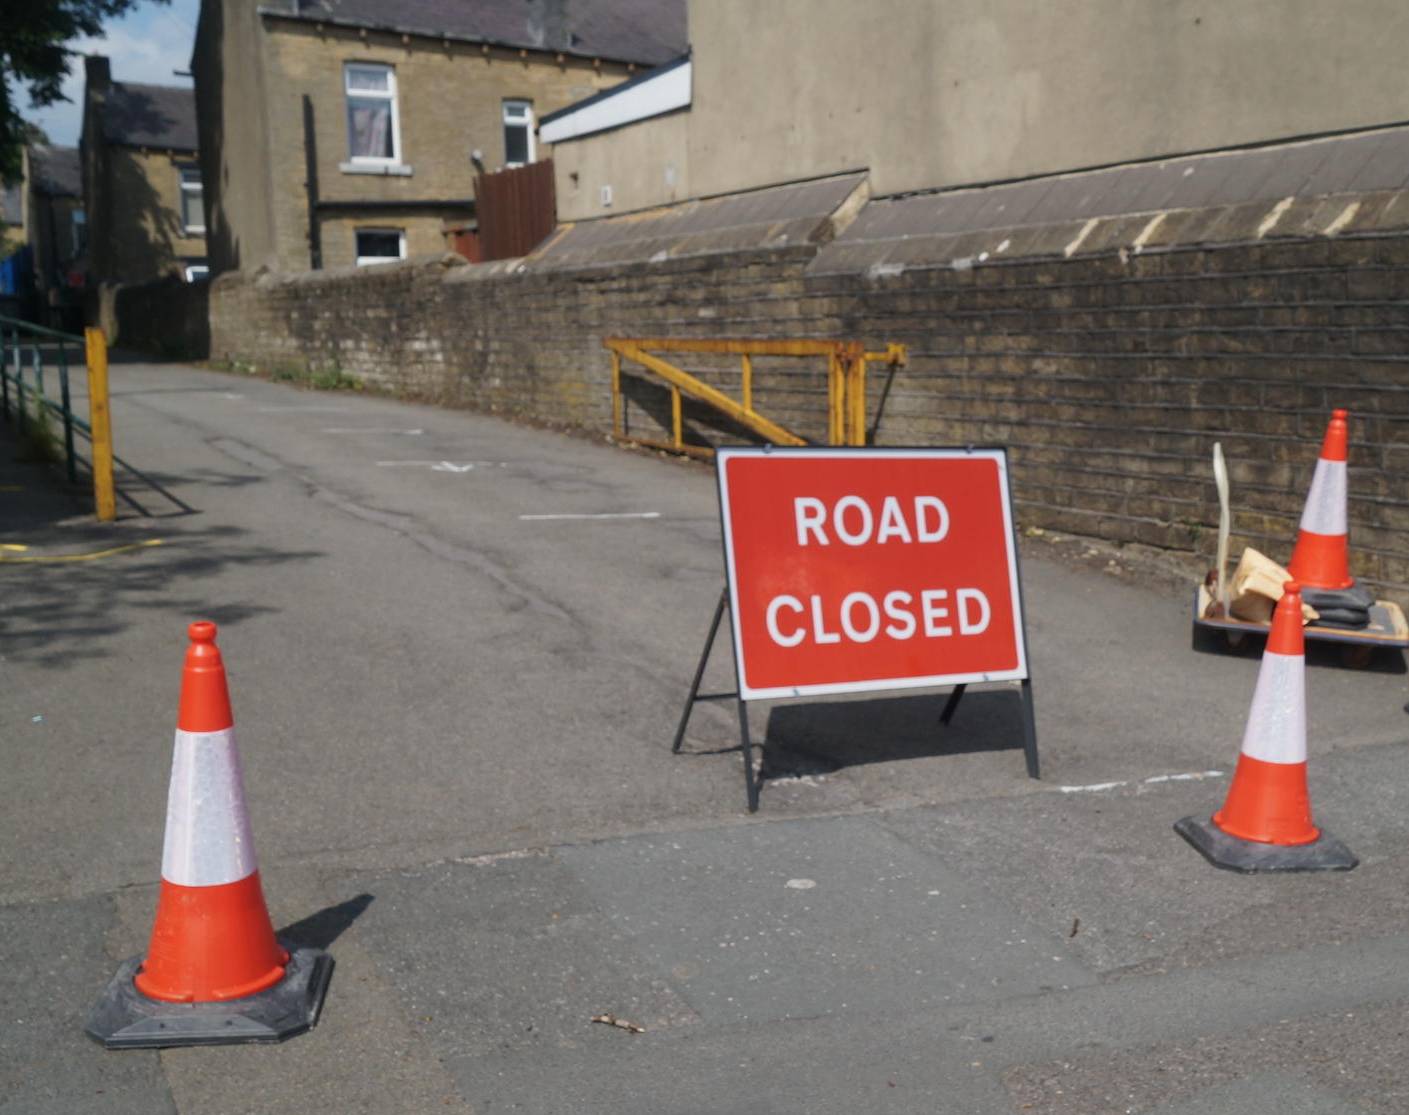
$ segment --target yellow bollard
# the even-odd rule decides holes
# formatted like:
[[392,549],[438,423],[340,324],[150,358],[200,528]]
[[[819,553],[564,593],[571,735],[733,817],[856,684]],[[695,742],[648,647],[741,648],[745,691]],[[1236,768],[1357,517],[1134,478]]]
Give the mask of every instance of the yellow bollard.
[[112,440],[108,390],[107,346],[106,339],[101,329],[89,327],[85,329],[86,353],[90,401],[90,420],[92,447],[92,460],[96,513],[100,521],[114,521],[116,516],[113,471]]

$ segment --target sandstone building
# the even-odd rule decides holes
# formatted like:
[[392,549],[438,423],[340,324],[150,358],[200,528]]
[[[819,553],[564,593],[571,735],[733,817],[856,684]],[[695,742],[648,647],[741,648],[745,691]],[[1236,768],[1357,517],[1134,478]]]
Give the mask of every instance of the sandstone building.
[[55,328],[74,329],[79,323],[80,295],[84,283],[88,236],[86,213],[83,202],[81,167],[78,148],[33,143],[24,150],[24,172],[22,185],[24,236],[32,251],[39,319]]
[[89,56],[85,63],[86,74],[81,142],[82,190],[88,229],[88,273],[98,283],[133,283],[174,275],[191,281],[206,275],[205,219],[197,147],[194,98],[191,89],[113,81],[107,57]]
[[475,0],[203,0],[193,58],[213,269],[293,271],[369,263],[446,250],[448,234],[474,226],[476,173],[543,160],[549,152],[536,138],[537,118],[677,56],[685,49],[685,0],[526,0],[513,4]]

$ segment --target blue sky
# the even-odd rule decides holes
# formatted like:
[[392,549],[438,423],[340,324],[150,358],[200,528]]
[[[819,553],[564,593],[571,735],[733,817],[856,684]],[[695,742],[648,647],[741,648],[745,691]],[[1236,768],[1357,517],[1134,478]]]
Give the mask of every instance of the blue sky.
[[[109,56],[114,80],[190,87],[190,79],[175,76],[173,70],[188,70],[200,0],[172,0],[170,4],[141,3],[126,17],[106,24],[102,38],[73,40],[68,46],[81,54],[100,53]],[[44,128],[53,143],[70,146],[77,145],[82,119],[83,66],[81,57],[74,57],[63,90],[70,99],[38,110],[27,106],[22,115]]]

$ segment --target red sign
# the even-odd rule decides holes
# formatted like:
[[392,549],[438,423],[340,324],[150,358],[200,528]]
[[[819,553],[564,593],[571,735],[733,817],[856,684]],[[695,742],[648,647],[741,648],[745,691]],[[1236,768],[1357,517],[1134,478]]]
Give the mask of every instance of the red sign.
[[1005,455],[1002,449],[790,449],[772,447],[719,449],[717,465],[740,697],[753,699],[1028,678]]

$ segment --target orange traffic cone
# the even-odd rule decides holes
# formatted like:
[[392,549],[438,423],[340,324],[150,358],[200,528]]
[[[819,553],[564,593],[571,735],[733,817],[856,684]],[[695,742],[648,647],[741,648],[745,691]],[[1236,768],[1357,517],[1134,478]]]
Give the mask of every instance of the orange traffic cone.
[[88,1018],[87,1033],[112,1049],[282,1040],[313,1026],[331,973],[331,958],[320,949],[286,947],[276,939],[265,902],[256,861],[224,668],[213,623],[193,623],[184,668],[168,802],[160,895],[148,953],[123,965]]
[[1306,729],[1302,606],[1299,583],[1289,580],[1274,613],[1235,773],[1224,805],[1208,822],[1197,816],[1183,818],[1173,827],[1215,866],[1242,872],[1273,871],[1350,870],[1359,861],[1341,842],[1313,825],[1306,773]]
[[1352,587],[1355,583],[1349,572],[1347,510],[1348,474],[1347,457],[1348,435],[1348,410],[1337,409],[1332,412],[1300,523],[1298,538],[1287,569],[1296,581],[1311,588],[1338,590]]

